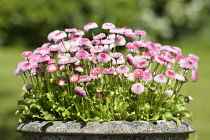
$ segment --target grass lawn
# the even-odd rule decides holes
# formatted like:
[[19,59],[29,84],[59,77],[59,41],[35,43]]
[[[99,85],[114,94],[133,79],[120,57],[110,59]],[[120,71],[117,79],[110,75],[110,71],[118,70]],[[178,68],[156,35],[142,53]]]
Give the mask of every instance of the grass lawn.
[[[199,81],[195,83],[190,82],[183,86],[182,92],[186,95],[190,95],[194,97],[194,101],[189,105],[189,109],[194,113],[192,124],[196,127],[196,133],[190,135],[190,140],[194,140],[197,137],[198,140],[208,140],[210,131],[210,105],[207,104],[210,102],[210,94],[208,93],[210,90],[210,83],[209,81],[210,77],[209,72],[210,74],[210,58],[209,53],[210,55],[209,34],[206,29],[200,33],[193,36],[189,36],[185,38],[175,41],[168,43],[169,45],[176,46],[182,48],[184,56],[186,56],[190,53],[196,54],[200,57],[199,70],[198,68],[199,76]],[[0,103],[1,107],[0,114],[0,138],[3,140],[19,140],[21,139],[20,135],[14,129],[18,122],[18,116],[15,116],[15,112],[17,108],[17,100],[21,98],[21,90],[23,83],[20,76],[14,76],[13,72],[16,67],[18,62],[24,60],[20,56],[21,52],[25,49],[20,47],[15,48],[14,46],[9,48],[0,48],[0,68],[1,66],[0,75]],[[165,45],[164,43],[161,44]]]

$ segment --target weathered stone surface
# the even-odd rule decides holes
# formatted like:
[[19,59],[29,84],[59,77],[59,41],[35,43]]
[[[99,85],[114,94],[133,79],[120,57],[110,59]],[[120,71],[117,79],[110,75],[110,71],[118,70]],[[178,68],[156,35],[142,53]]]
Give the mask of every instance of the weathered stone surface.
[[189,134],[195,131],[194,127],[190,123],[186,121],[181,121],[181,123],[178,127],[174,121],[159,121],[152,123],[141,121],[134,121],[130,122],[126,121],[120,121],[102,122],[104,123],[96,122],[75,122],[71,121],[67,122],[55,121],[26,121],[21,123],[17,126],[16,131],[22,133],[23,138],[26,140],[184,140],[188,139]]

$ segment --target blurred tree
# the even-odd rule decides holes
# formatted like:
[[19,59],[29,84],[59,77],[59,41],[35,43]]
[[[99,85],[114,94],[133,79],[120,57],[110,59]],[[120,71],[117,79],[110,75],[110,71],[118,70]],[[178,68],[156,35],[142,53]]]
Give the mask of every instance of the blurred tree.
[[66,28],[75,27],[79,29],[83,29],[83,26],[88,22],[97,22],[99,26],[105,22],[109,22],[113,23],[118,27],[129,26],[135,29],[140,29],[145,30],[150,34],[149,38],[164,39],[172,39],[183,32],[183,29],[198,29],[202,24],[202,20],[208,16],[206,11],[210,9],[210,2],[207,0],[160,0],[134,0],[130,1],[126,0],[107,0],[105,1],[93,0],[28,0],[1,0],[0,3],[1,6],[0,11],[0,45],[10,45],[19,41],[25,42],[28,45],[36,47],[47,41],[46,37],[49,32],[56,29],[64,30]]

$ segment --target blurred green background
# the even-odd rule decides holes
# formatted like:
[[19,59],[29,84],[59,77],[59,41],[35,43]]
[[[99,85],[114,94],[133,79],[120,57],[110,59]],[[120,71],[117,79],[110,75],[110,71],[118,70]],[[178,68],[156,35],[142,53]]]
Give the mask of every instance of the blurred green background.
[[209,140],[210,126],[210,99],[210,82],[208,81],[210,78],[210,45],[209,41],[210,37],[210,19],[209,15],[210,11],[210,0],[204,0],[134,0],[130,1],[126,0],[108,0],[104,1],[94,0],[48,0],[29,0],[25,1],[19,0],[0,0],[0,18],[0,88],[0,138],[3,140],[21,140],[21,136],[14,130],[18,122],[18,116],[14,116],[17,108],[17,102],[21,97],[21,90],[23,83],[20,76],[14,76],[13,72],[16,67],[18,62],[23,60],[20,55],[24,50],[34,50],[34,48],[40,46],[47,41],[47,34],[53,30],[58,29],[62,30],[75,27],[83,30],[83,26],[88,22],[97,22],[99,26],[105,22],[109,22],[113,23],[118,27],[129,26],[133,28],[147,31],[149,36],[142,38],[154,42],[159,42],[163,45],[179,46],[183,51],[184,57],[191,53],[200,56],[199,71],[199,81],[195,83],[190,82],[185,85],[182,90],[182,94],[194,96],[194,101],[189,105],[189,109],[195,114],[192,119],[192,123],[196,128],[196,133],[190,135],[190,140],[198,139],[199,140]]

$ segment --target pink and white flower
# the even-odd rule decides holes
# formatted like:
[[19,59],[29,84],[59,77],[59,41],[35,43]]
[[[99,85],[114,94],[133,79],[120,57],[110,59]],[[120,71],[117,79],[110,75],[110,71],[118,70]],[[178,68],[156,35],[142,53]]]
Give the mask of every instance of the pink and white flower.
[[103,73],[106,74],[112,74],[116,71],[115,70],[114,68],[107,68],[103,70]]
[[55,72],[59,70],[58,66],[54,64],[50,64],[52,65],[48,65],[47,68],[46,68],[49,73],[51,73]]
[[86,92],[82,87],[76,86],[74,90],[74,92],[75,92],[77,96],[82,97],[84,97],[88,94]]
[[24,51],[21,55],[21,56],[26,58],[30,57],[33,53],[30,51]]
[[95,40],[99,40],[106,37],[105,33],[101,33],[99,34],[94,36],[93,39]]
[[154,80],[158,83],[163,84],[167,82],[167,78],[163,75],[156,75],[154,78]]
[[111,58],[108,54],[104,53],[100,53],[96,58],[97,59],[99,63],[106,63],[110,61],[111,59]]
[[110,29],[115,28],[115,25],[111,23],[105,23],[102,25],[102,29]]
[[141,69],[135,69],[134,72],[133,72],[135,77],[138,78],[142,78],[144,75],[144,71]]
[[165,72],[166,76],[168,76],[170,78],[175,78],[176,74],[173,70],[172,70],[167,69]]
[[144,72],[142,77],[141,78],[142,81],[147,82],[151,81],[152,79],[153,78],[151,73],[145,72]]
[[121,28],[111,28],[109,32],[112,33],[119,34],[123,34],[123,29]]
[[142,36],[146,36],[147,34],[145,31],[141,30],[135,30],[135,34],[138,35]]
[[125,65],[121,65],[117,67],[116,71],[120,74],[125,74],[129,72],[129,68]]
[[126,43],[126,41],[124,37],[119,35],[115,38],[115,42],[117,46],[124,46]]
[[78,74],[74,74],[72,75],[71,75],[69,79],[71,83],[72,82],[78,82],[80,78],[80,75]]
[[144,86],[140,83],[136,83],[132,85],[131,90],[134,94],[142,94],[140,93],[144,92]]
[[88,52],[84,50],[79,50],[81,51],[78,51],[75,55],[76,58],[81,59],[88,59],[89,53]]
[[89,76],[87,75],[81,75],[79,81],[77,82],[89,82],[91,80]]
[[90,30],[98,27],[97,23],[93,22],[91,22],[87,23],[84,27],[84,30],[87,31],[89,31]]
[[149,62],[143,59],[139,59],[136,63],[135,67],[136,65],[136,68],[143,68],[149,65]]
[[31,62],[27,62],[23,64],[22,63],[21,70],[23,70],[24,72],[30,70],[31,69],[33,65],[32,66]]
[[196,70],[192,70],[191,75],[192,81],[195,82],[198,80],[198,72]]
[[33,66],[30,71],[31,74],[34,74],[44,72],[43,68],[40,66]]
[[185,82],[186,79],[185,78],[183,75],[183,74],[180,73],[176,73],[175,79],[176,79],[182,82]]
[[102,69],[98,67],[94,67],[96,68],[93,68],[90,72],[91,75],[95,76],[99,75],[102,71]]
[[125,36],[133,38],[137,37],[135,36],[137,35],[133,32],[125,32],[125,34],[124,32]]
[[91,48],[90,51],[92,53],[99,53],[103,52],[104,48],[103,46],[95,46]]
[[61,86],[65,86],[66,84],[65,80],[61,79],[58,81],[58,85]]
[[161,56],[155,56],[154,60],[158,63],[163,65],[164,63],[165,65],[165,59]]
[[123,57],[121,57],[116,59],[112,58],[112,64],[114,65],[118,64],[122,64],[126,62],[125,61]]
[[131,49],[135,49],[136,51],[137,47],[131,42],[128,42],[126,45],[127,48]]

